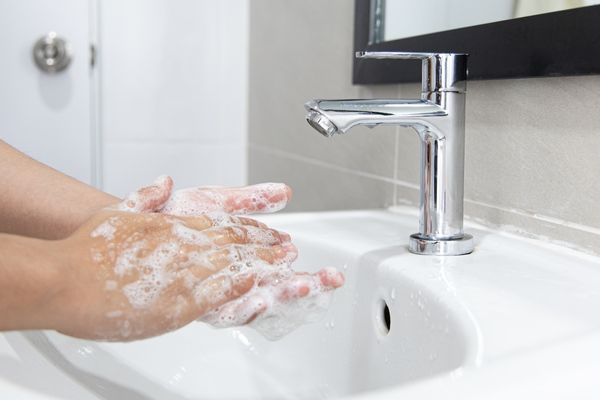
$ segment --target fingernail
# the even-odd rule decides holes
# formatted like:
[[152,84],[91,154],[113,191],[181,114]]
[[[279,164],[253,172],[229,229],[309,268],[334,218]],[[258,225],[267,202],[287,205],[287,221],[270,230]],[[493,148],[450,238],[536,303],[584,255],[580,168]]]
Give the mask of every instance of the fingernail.
[[291,243],[286,243],[282,245],[282,246],[286,253],[285,257],[285,261],[289,263],[293,262],[297,259],[298,255],[298,251],[295,245]]
[[276,258],[282,258],[286,256],[287,252],[287,251],[284,246],[273,246],[272,248],[273,254],[274,254]]
[[345,281],[344,275],[336,269],[331,267],[327,267],[316,273],[319,275],[322,284],[327,287],[334,288],[338,288],[344,285]]
[[288,253],[296,253],[298,252],[297,248],[293,243],[289,242],[288,243],[284,243],[281,247]]

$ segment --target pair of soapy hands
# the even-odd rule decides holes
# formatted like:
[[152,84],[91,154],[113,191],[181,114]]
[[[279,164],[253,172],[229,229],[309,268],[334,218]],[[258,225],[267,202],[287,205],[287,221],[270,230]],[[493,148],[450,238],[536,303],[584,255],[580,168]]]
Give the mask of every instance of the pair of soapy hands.
[[[61,316],[51,321],[51,327],[65,334],[88,339],[125,341],[154,336],[181,327],[208,314],[212,320],[218,319],[220,327],[246,324],[267,310],[271,304],[252,292],[253,287],[265,287],[273,293],[275,301],[288,302],[311,295],[311,287],[327,291],[339,287],[344,283],[343,275],[330,267],[313,274],[293,272],[281,275],[282,268],[288,268],[298,254],[288,234],[269,228],[263,223],[238,215],[279,211],[285,206],[291,195],[291,190],[285,184],[264,184],[238,188],[205,187],[185,189],[172,192],[172,178],[164,176],[157,179],[154,184],[132,193],[121,203],[96,214],[68,238],[57,243],[60,253],[66,256],[65,284],[55,290],[54,300],[44,306],[48,315]],[[259,268],[252,268],[252,263],[274,267],[272,273]]]

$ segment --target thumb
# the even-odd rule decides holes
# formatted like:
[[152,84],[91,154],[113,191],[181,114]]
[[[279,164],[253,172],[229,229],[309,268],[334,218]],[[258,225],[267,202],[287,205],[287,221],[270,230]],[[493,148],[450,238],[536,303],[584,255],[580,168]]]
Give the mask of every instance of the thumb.
[[131,193],[117,206],[118,210],[141,213],[155,212],[160,210],[168,200],[172,192],[173,182],[171,177],[164,175],[157,178],[152,185],[140,188],[136,191]]

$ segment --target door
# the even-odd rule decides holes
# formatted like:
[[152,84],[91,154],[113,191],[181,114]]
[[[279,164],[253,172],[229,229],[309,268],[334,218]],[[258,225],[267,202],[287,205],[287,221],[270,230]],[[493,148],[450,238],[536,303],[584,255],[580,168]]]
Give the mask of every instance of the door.
[[[91,42],[94,0],[5,0],[0,2],[0,122],[0,138],[34,158],[82,181],[95,184],[95,160],[96,148],[94,123],[95,119],[93,92],[94,73],[90,61],[90,46]],[[54,32],[70,44],[72,59],[69,65],[61,72],[49,73],[41,70],[35,63],[33,57],[33,43],[50,32]]]

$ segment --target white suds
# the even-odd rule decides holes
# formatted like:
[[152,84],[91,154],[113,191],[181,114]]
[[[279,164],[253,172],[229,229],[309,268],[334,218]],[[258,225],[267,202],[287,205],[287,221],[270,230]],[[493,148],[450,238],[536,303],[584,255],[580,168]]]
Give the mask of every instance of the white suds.
[[[303,324],[316,321],[325,313],[331,302],[333,291],[329,288],[325,288],[319,279],[311,275],[299,276],[286,265],[278,267],[259,261],[254,261],[250,264],[241,265],[242,269],[252,268],[259,278],[253,288],[242,296],[211,311],[199,320],[208,323],[218,328],[223,328],[241,325],[251,318],[256,315],[255,319],[248,325],[256,330],[269,340],[276,340],[284,336]],[[298,292],[307,290],[308,294],[299,297]],[[333,273],[334,269],[327,269],[325,273]]]
[[172,232],[174,236],[186,243],[197,245],[207,245],[211,243],[209,238],[205,234],[200,231],[195,229],[189,228],[179,221],[174,221],[172,228]]
[[191,188],[175,191],[161,211],[166,214],[182,216],[195,216],[204,214],[218,210],[223,210],[223,197],[218,189],[204,187],[202,188]]
[[175,191],[161,211],[167,214],[183,216],[194,216],[219,211],[231,212],[237,214],[260,213],[267,213],[279,211],[285,207],[287,203],[286,185],[278,183],[264,183],[237,189],[230,188],[208,187],[189,188]]
[[152,305],[158,298],[164,288],[170,284],[173,278],[173,273],[169,271],[168,267],[173,261],[178,254],[180,246],[175,243],[164,243],[156,247],[147,257],[139,258],[135,256],[135,246],[122,254],[117,261],[115,268],[115,272],[119,274],[134,268],[138,271],[139,275],[137,280],[123,287],[123,292],[128,299],[131,305],[135,308],[143,308]]
[[121,277],[130,272],[136,270],[139,261],[138,252],[146,246],[146,242],[142,240],[134,243],[128,248],[121,253],[116,260],[114,269],[116,274]]
[[112,217],[106,221],[101,224],[92,231],[90,235],[92,238],[101,237],[107,240],[111,240],[114,239],[114,235],[116,231],[114,224],[118,218]]

